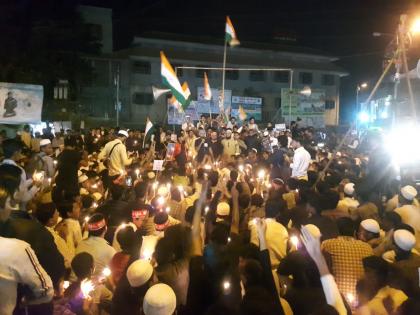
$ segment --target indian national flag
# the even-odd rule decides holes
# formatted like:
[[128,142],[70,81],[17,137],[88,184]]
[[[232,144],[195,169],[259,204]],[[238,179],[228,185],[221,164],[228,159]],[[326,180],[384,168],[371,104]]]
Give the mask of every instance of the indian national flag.
[[243,105],[239,105],[238,114],[240,120],[242,121],[246,120],[247,116],[247,114],[242,106]]
[[191,101],[191,93],[188,85],[187,82],[184,82],[182,86],[182,89],[186,98],[186,101],[184,105],[177,101],[177,100],[173,95],[169,101],[170,104],[172,105],[180,112],[184,111],[189,105]]
[[232,23],[228,15],[226,18],[225,38],[229,45],[233,47],[239,45],[240,43],[238,39]]
[[154,130],[154,126],[148,116],[147,119],[145,129],[145,135],[143,141],[143,149],[144,147],[146,142],[148,142],[151,138],[151,136]]
[[212,97],[211,89],[209,83],[208,77],[206,72],[204,72],[204,99],[210,101]]
[[160,54],[161,58],[161,72],[163,84],[167,86],[171,90],[172,94],[178,102],[184,106],[187,102],[187,98],[176,75],[174,70],[163,52],[161,50]]

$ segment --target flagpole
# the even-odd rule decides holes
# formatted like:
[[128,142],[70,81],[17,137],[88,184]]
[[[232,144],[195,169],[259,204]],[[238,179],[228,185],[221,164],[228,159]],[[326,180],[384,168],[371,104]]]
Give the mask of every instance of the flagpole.
[[[224,105],[225,87],[225,76],[226,64],[227,46],[227,41],[225,38],[224,43],[224,53],[223,58],[222,75],[222,93],[221,102],[223,109],[223,113],[222,113],[224,116]],[[219,103],[219,111],[221,107]]]

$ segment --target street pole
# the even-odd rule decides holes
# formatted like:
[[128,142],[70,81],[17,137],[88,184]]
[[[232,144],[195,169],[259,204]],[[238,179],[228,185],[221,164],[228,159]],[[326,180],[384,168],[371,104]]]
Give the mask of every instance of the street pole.
[[116,126],[119,127],[119,117],[120,105],[119,94],[120,82],[119,73],[120,69],[119,68],[119,64],[117,65],[116,76],[116,112]]
[[224,106],[225,88],[225,78],[226,64],[227,46],[227,41],[225,38],[224,45],[224,53],[223,57],[222,74],[222,86],[221,97],[219,101],[219,110],[223,116],[221,117],[224,117]]
[[291,120],[291,102],[293,90],[293,70],[290,70],[290,77],[289,94],[289,128],[290,130]]

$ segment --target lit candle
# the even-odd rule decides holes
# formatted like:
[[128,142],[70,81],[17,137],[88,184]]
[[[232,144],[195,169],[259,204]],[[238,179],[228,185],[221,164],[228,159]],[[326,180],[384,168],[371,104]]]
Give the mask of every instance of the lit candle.
[[63,284],[63,288],[66,289],[70,286],[70,282],[68,281],[64,281]]
[[244,170],[244,165],[239,165],[238,168],[240,172],[243,172]]
[[140,171],[141,170],[137,169],[136,168],[135,172],[138,180],[140,172]]
[[102,272],[102,275],[106,277],[109,277],[111,274],[111,270],[107,267],[105,267]]
[[261,180],[263,180],[265,176],[265,169],[264,171],[263,169],[259,171],[258,174],[258,178]]
[[93,208],[97,208],[98,206],[98,205],[95,201],[92,205]]
[[224,290],[229,290],[231,286],[230,282],[229,281],[225,281],[224,280],[223,285]]
[[207,214],[209,210],[209,208],[207,205],[204,210],[205,212],[205,214]]
[[297,236],[294,235],[290,237],[290,241],[295,248],[298,248],[299,242],[299,240]]
[[166,207],[166,212],[169,213],[171,209],[170,207]]
[[93,291],[95,287],[92,282],[93,281],[88,280],[84,279],[86,280],[83,280],[80,287],[83,295],[85,299],[91,296],[89,294]]

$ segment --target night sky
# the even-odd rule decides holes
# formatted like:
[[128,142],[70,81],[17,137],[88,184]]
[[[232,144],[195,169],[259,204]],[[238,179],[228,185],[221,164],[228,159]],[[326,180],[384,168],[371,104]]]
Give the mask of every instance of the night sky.
[[[350,111],[354,106],[356,86],[358,82],[369,81],[372,86],[381,73],[384,51],[391,38],[371,36],[373,32],[395,33],[400,13],[420,16],[420,1],[406,0],[307,0],[303,1],[265,0],[256,1],[252,0],[179,0],[79,0],[79,3],[114,8],[114,43],[116,49],[128,47],[134,35],[140,35],[145,32],[156,31],[219,38],[223,38],[224,32],[225,15],[230,15],[240,40],[262,42],[279,42],[283,37],[291,40],[282,43],[318,49],[326,53],[340,58],[338,64],[351,74],[341,80],[341,118],[348,119]],[[410,63],[415,65],[419,44],[414,44],[411,53],[412,57]]]

